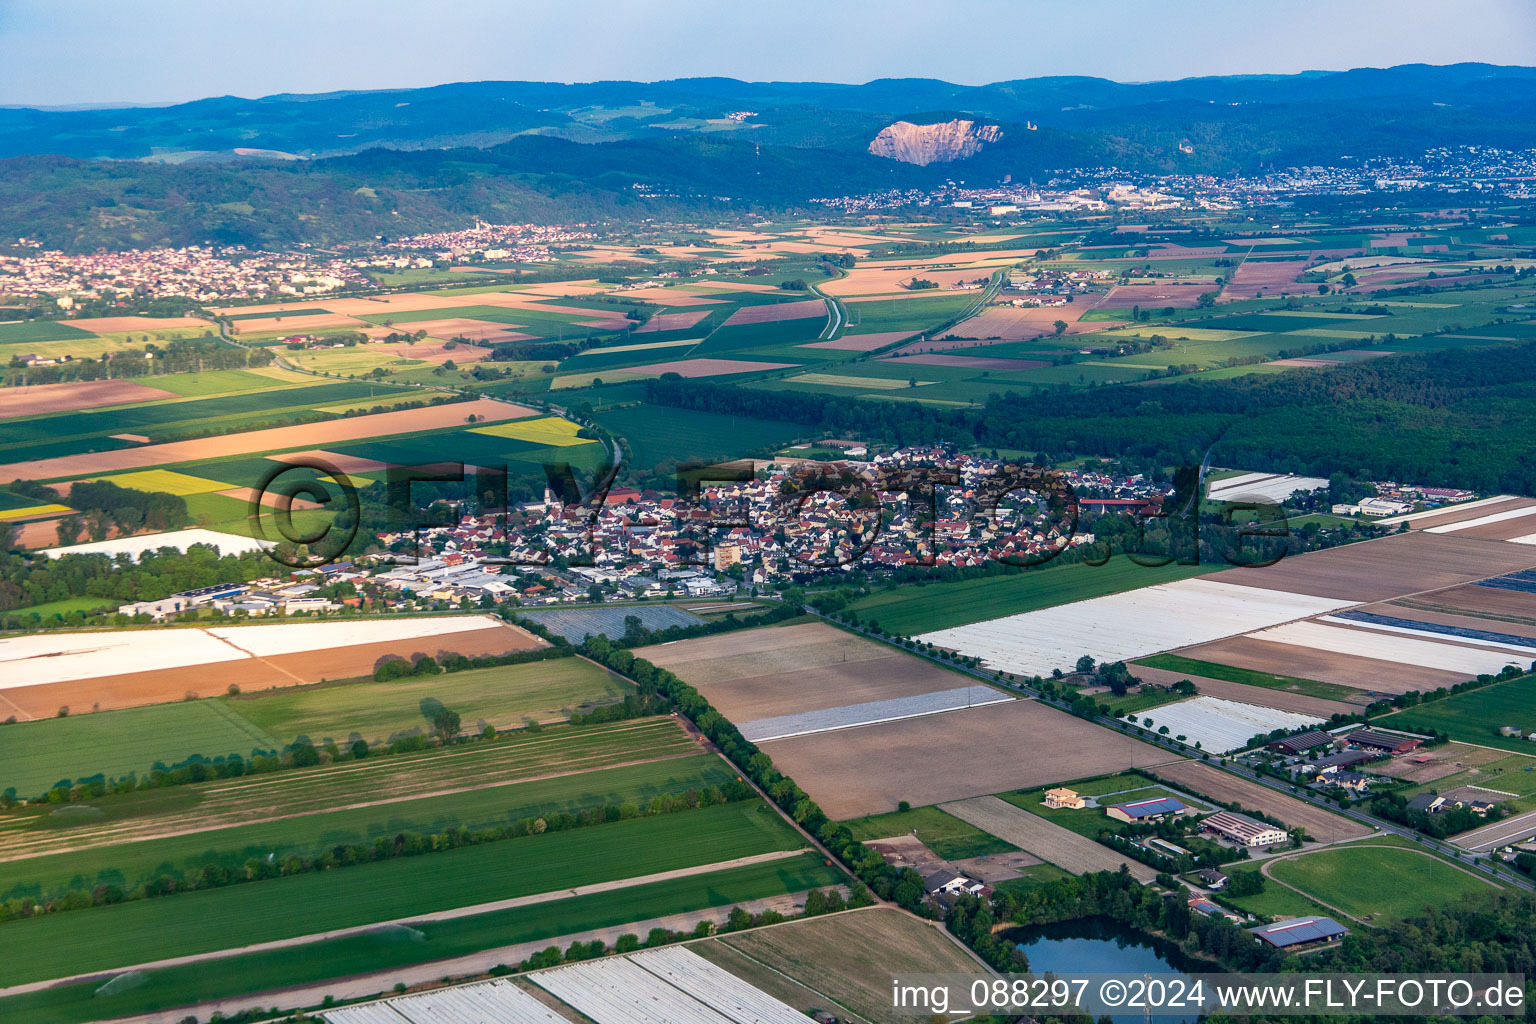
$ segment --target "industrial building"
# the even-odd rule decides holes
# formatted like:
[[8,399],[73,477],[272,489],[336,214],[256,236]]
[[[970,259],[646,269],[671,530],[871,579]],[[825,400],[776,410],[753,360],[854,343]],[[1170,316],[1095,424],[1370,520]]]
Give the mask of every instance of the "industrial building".
[[1126,822],[1144,822],[1161,820],[1162,818],[1190,813],[1191,808],[1177,800],[1170,797],[1158,797],[1134,802],[1108,806],[1105,810],[1109,817]]
[[1231,841],[1250,847],[1268,846],[1286,842],[1290,835],[1285,831],[1267,823],[1244,815],[1229,811],[1220,811],[1201,821],[1202,830],[1213,832]]
[[1328,917],[1307,917],[1286,920],[1250,929],[1259,942],[1266,942],[1277,948],[1286,949],[1321,943],[1331,943],[1348,934],[1348,929]]

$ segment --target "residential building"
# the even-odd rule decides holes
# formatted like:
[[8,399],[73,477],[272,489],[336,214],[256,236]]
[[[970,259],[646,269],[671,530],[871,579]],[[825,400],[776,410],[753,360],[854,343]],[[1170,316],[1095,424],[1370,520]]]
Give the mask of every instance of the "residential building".
[[1055,788],[1045,792],[1043,803],[1046,807],[1056,809],[1083,809],[1086,805],[1086,800],[1073,790],[1066,788]]

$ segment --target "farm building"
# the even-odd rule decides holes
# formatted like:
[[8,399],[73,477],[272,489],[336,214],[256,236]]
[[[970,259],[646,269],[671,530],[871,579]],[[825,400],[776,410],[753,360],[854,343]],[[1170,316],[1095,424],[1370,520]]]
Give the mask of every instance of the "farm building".
[[1250,847],[1268,846],[1287,841],[1289,837],[1288,833],[1265,822],[1231,811],[1220,811],[1201,821],[1201,829],[1216,833],[1229,840]]
[[1336,768],[1347,768],[1379,759],[1383,755],[1377,750],[1345,750],[1318,758],[1308,762],[1302,766],[1304,771],[1324,771]]
[[1185,848],[1157,837],[1150,837],[1144,844],[1149,850],[1175,857],[1192,856],[1192,852]]
[[1316,943],[1334,942],[1348,933],[1348,929],[1327,917],[1307,917],[1287,920],[1250,929],[1259,942],[1267,942],[1276,948],[1291,949]]
[[1358,730],[1348,734],[1346,738],[1349,743],[1362,748],[1377,750],[1392,754],[1401,754],[1415,749],[1420,745],[1421,740],[1411,737],[1368,730]]
[[1206,868],[1199,871],[1196,876],[1204,886],[1214,891],[1223,889],[1229,877],[1217,869],[1211,868]]
[[1085,800],[1076,791],[1066,788],[1056,788],[1045,791],[1043,803],[1046,807],[1056,809],[1083,809],[1086,805]]
[[1126,822],[1156,821],[1171,816],[1175,816],[1189,813],[1191,808],[1177,800],[1167,797],[1159,797],[1128,803],[1108,806],[1105,810],[1109,817]]
[[1320,730],[1312,730],[1279,740],[1269,744],[1269,749],[1289,755],[1296,755],[1332,743],[1335,738],[1330,734]]
[[1243,919],[1239,916],[1218,906],[1218,905],[1203,897],[1193,897],[1188,900],[1189,909],[1204,916],[1221,915],[1236,923],[1241,923]]
[[1405,807],[1411,811],[1421,811],[1432,814],[1443,811],[1447,802],[1446,798],[1434,793],[1424,793],[1415,796],[1408,801]]

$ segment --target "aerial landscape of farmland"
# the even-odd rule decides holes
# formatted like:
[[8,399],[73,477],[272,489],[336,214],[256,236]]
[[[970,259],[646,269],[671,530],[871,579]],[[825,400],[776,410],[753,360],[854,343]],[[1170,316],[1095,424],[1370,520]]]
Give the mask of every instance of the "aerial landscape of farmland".
[[1528,4],[1281,0],[1268,9],[982,0],[742,7],[697,4],[228,5],[18,2],[0,14],[0,967],[0,1019],[28,1024],[890,1024],[919,1019],[1044,1024],[1238,1019],[1233,1004],[1115,1003],[1103,979],[1162,993],[1216,974],[1285,987],[1313,1021],[1397,1015],[1386,1007],[1311,1002],[1305,987],[1342,974],[1482,981],[1463,1018],[1521,1018],[1536,987],[1536,145]]

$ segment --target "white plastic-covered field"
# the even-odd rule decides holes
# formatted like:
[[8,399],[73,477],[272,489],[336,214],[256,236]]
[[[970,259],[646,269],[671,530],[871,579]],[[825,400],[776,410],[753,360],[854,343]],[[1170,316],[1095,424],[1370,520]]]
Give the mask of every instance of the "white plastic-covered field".
[[168,547],[184,552],[194,545],[207,545],[215,548],[224,556],[244,554],[273,547],[272,543],[237,535],[198,528],[184,530],[138,535],[43,550],[41,554],[51,557],[62,554],[103,553],[110,555],[127,554],[135,561],[145,552]]
[[1045,675],[1057,668],[1070,670],[1081,655],[1087,654],[1102,662],[1128,660],[1196,644],[1205,643],[1361,603],[1223,583],[1207,578],[1194,578],[923,634],[917,639],[979,658],[988,669],[1026,675]]
[[1496,674],[1507,664],[1522,664],[1522,658],[1518,655],[1382,632],[1376,632],[1317,622],[1295,622],[1250,634],[1254,639],[1309,648],[1315,650],[1455,672],[1465,672],[1469,677],[1484,673]]
[[532,974],[531,980],[597,1024],[804,1024],[805,1015],[684,949],[677,949],[660,958],[651,953],[627,957],[608,958]]
[[245,659],[249,656],[201,630],[191,629],[79,633],[45,633],[0,639],[0,689],[115,675],[127,671],[157,671]]
[[1327,479],[1290,475],[1251,472],[1214,481],[1209,484],[1207,496],[1212,501],[1233,501],[1246,498],[1260,498],[1275,502],[1283,503],[1297,491],[1310,491],[1328,487]]
[[1478,517],[1457,522],[1425,527],[1427,533],[1452,533],[1536,515],[1536,503],[1528,506],[1501,510]]
[[359,645],[415,639],[506,627],[492,616],[474,615],[258,625],[229,627],[146,629],[76,633],[45,633],[0,639],[0,689],[105,677],[130,672],[161,671]]
[[1203,751],[1224,753],[1245,747],[1251,738],[1280,729],[1292,730],[1322,723],[1322,718],[1208,696],[1199,697],[1150,709],[1140,714],[1127,716],[1128,720],[1160,732],[1166,727],[1168,736],[1181,737],[1190,745],[1199,744]]
[[755,743],[930,715],[965,708],[1005,702],[1016,698],[987,686],[970,686],[907,697],[865,702],[833,708],[753,720],[737,726],[743,737]]
[[[1429,639],[1436,642],[1453,641],[1500,651],[1506,651],[1536,659],[1536,639],[1526,643],[1505,642],[1486,636],[1473,636],[1444,629],[1416,628],[1335,616],[1322,616],[1317,621],[1322,623],[1342,625],[1375,631]],[[1489,622],[1490,627],[1498,622]]]
[[320,1015],[329,1024],[488,1024],[568,1024],[565,1018],[546,1007],[531,995],[503,978],[490,981],[442,989],[417,995],[404,996],[325,1012]]

